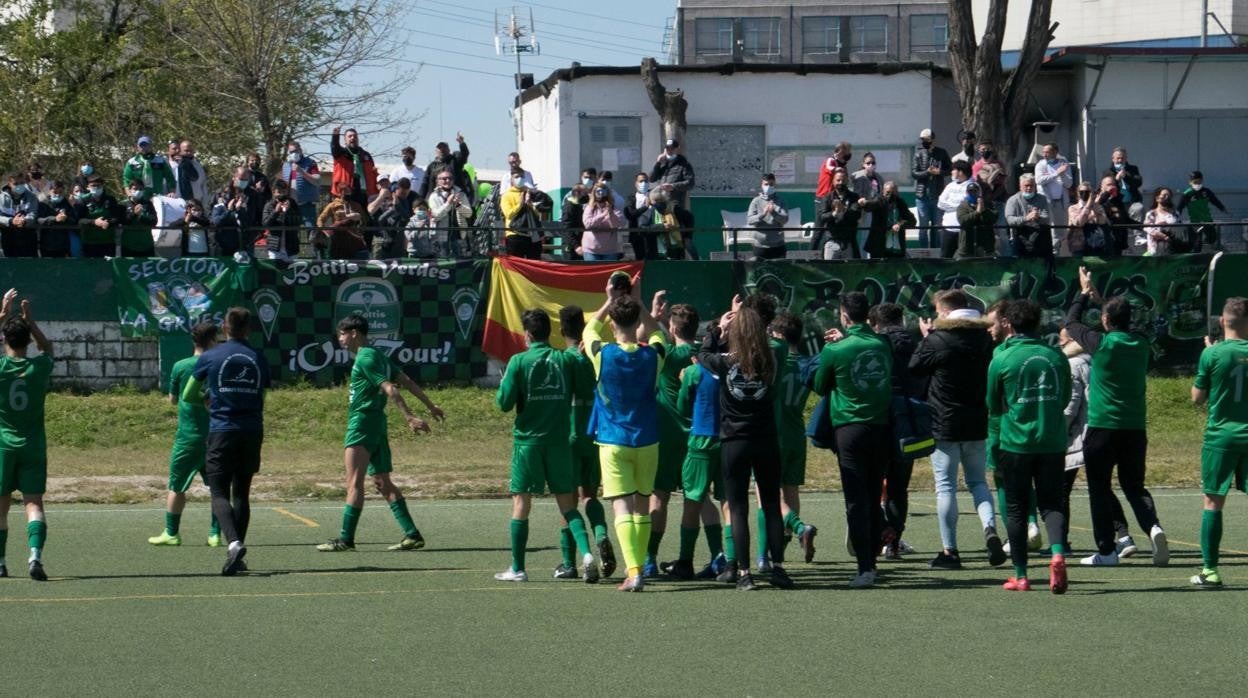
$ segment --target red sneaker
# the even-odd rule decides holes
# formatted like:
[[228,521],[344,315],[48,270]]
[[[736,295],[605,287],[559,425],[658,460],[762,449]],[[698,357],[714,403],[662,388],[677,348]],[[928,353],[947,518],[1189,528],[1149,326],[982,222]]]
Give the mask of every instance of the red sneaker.
[[1066,566],[1063,555],[1054,555],[1051,560],[1050,567],[1050,579],[1049,584],[1051,592],[1057,595],[1064,594],[1068,587],[1068,580]]
[[1020,578],[1010,577],[1003,585],[1003,589],[1010,591],[1030,591],[1030,581],[1026,578]]

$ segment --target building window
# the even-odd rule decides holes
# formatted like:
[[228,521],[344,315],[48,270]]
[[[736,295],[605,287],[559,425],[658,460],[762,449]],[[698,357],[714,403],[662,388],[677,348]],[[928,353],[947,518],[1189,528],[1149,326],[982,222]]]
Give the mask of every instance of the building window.
[[580,133],[579,143],[580,149],[578,161],[581,168],[592,167],[600,171],[610,171],[624,175],[624,180],[617,177],[616,182],[631,180],[631,175],[641,168],[641,119],[636,117],[593,117],[580,117],[579,129]]
[[777,56],[780,52],[779,46],[780,18],[741,18],[741,27],[744,53],[748,55],[765,56]]
[[850,18],[851,52],[856,53],[888,53],[888,16],[856,16]]
[[819,16],[821,17],[802,17],[802,50],[804,54],[839,54],[841,45],[840,34],[841,18],[837,17]]
[[732,51],[732,26],[733,20],[729,18],[696,18],[695,23],[695,53],[700,56],[717,55],[730,55]]
[[931,15],[911,15],[910,20],[910,51],[915,52],[946,52],[948,41],[948,19],[946,14],[933,14]]

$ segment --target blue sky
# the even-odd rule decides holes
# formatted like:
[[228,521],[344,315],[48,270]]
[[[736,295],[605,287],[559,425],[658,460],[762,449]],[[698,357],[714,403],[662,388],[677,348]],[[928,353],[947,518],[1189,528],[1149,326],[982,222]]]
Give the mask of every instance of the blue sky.
[[[392,133],[361,133],[361,144],[382,162],[398,162],[400,147],[411,143],[417,150],[417,165],[425,166],[437,141],[452,142],[457,130],[462,132],[471,150],[470,162],[481,168],[503,168],[507,153],[515,149],[515,130],[508,112],[515,95],[514,75],[515,57],[495,54],[493,29],[495,8],[504,18],[514,6],[526,24],[531,9],[542,55],[522,55],[523,72],[533,72],[535,81],[543,79],[556,69],[568,67],[573,60],[585,65],[638,65],[645,55],[665,61],[661,48],[667,19],[675,15],[676,0],[632,0],[625,4],[575,4],[570,7],[555,0],[500,4],[489,2],[436,3],[420,0],[411,2],[404,23],[394,34],[406,43],[402,62],[388,70],[416,70],[420,61],[425,63],[415,80],[409,81],[395,106],[411,115],[425,115]],[[328,151],[327,141],[310,139],[314,151]],[[364,78],[370,81],[381,79],[380,68],[379,72]]]

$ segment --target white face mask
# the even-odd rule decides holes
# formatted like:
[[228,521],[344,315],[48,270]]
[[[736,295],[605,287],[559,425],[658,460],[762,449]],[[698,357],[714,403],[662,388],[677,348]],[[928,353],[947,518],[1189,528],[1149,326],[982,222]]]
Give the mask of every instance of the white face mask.
[[299,151],[290,151],[287,156],[289,163],[297,163],[301,159]]
[[637,184],[636,188],[638,192],[644,194],[649,191],[649,181],[644,181]]
[[763,185],[761,188],[762,194],[766,196],[770,196],[773,193],[774,189],[771,185]]
[[1203,189],[1203,183],[1193,183],[1192,182],[1191,187],[1194,191],[1199,191]]

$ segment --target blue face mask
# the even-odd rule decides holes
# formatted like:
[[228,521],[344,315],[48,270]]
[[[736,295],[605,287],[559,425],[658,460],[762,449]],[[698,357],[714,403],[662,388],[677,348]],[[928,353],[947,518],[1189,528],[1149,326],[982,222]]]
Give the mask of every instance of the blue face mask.
[[20,196],[28,192],[30,190],[26,184],[18,184],[13,186],[13,193]]
[[94,171],[93,167],[88,164],[81,166],[80,171],[82,175],[87,176],[91,175]]
[[1036,192],[1024,192],[1023,195],[1025,199],[1030,200],[1034,199],[1036,195]]
[[1119,171],[1123,169],[1124,165],[1121,163],[1117,163],[1113,164],[1113,166],[1114,171]]
[[56,194],[52,194],[48,196],[51,203],[59,203],[65,198],[61,195]]

